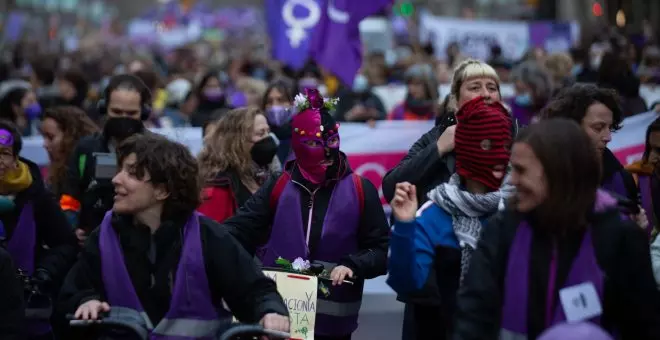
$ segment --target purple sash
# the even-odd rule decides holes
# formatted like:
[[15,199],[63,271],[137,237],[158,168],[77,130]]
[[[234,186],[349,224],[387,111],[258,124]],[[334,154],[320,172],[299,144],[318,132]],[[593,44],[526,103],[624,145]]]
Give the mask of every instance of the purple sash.
[[[276,258],[281,257],[292,261],[298,257],[312,261],[322,261],[336,264],[345,256],[356,253],[358,249],[358,230],[360,221],[359,198],[352,176],[348,175],[335,184],[325,215],[321,238],[314,253],[310,255],[306,237],[308,225],[312,220],[313,202],[309,208],[310,213],[308,221],[303,221],[301,210],[300,187],[292,181],[288,182],[279,198],[271,233],[271,237],[259,256],[265,266],[274,266]],[[319,293],[315,330],[315,334],[327,336],[344,336],[352,333],[357,327],[357,320],[362,299],[363,282],[359,279],[354,285],[346,284],[331,287],[328,298]]]
[[7,245],[7,252],[11,255],[16,267],[22,270],[28,275],[32,275],[35,268],[36,232],[36,224],[34,220],[33,203],[28,201],[25,204],[22,210],[12,236]]
[[[36,224],[34,218],[34,211],[32,202],[28,201],[24,205],[21,212],[15,229],[7,245],[7,250],[15,264],[17,268],[23,270],[28,276],[32,275],[35,269],[36,233]],[[48,316],[51,312],[49,308],[44,311],[38,309],[34,310],[29,308],[26,311],[26,317],[28,321],[28,326],[26,329],[26,334],[31,335],[44,335],[51,332],[51,327],[48,321]]]
[[195,212],[189,219],[184,228],[184,240],[178,267],[176,273],[170,309],[162,320],[153,328],[142,306],[125,265],[123,254],[117,233],[113,229],[111,222],[113,213],[109,210],[106,214],[100,227],[99,244],[101,258],[102,278],[107,295],[107,299],[113,310],[118,309],[127,309],[137,312],[144,318],[151,333],[150,339],[214,339],[223,319],[230,320],[230,316],[228,312],[222,309],[218,309],[211,303],[211,294],[208,283],[202,249],[199,220],[199,213]]
[[[528,330],[527,323],[529,313],[536,313],[540,311],[528,311],[528,303],[531,249],[533,234],[533,230],[525,220],[519,225],[510,249],[507,270],[505,278],[504,300],[502,312],[502,322],[501,339],[526,339]],[[574,260],[564,286],[559,289],[555,289],[556,277],[556,245],[554,249],[550,268],[545,315],[546,321],[546,328],[565,322],[566,317],[563,309],[557,298],[555,291],[587,282],[593,283],[595,287],[602,304],[604,288],[604,275],[597,262],[593,245],[591,226],[585,232],[578,254]],[[615,204],[615,199],[599,189],[595,209],[597,211],[601,211]],[[600,315],[587,320],[600,326]]]

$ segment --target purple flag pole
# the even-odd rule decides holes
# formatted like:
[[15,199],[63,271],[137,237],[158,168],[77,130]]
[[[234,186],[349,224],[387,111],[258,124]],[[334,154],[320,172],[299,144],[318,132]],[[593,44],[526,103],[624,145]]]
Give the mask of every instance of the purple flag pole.
[[391,4],[393,0],[371,0],[367,1],[345,0],[329,0],[322,13],[320,21],[316,28],[311,44],[311,56],[318,64],[332,73],[345,85],[351,86],[357,72],[361,66],[362,58],[362,50],[359,31],[359,24],[361,20],[380,11]]

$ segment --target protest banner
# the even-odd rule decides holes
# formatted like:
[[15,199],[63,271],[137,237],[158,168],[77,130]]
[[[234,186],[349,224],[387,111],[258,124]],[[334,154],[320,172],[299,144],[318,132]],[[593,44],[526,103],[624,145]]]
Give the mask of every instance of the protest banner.
[[277,288],[284,301],[285,304],[289,310],[291,340],[313,340],[316,313],[318,284],[318,280],[316,276],[293,273],[284,271],[272,270],[263,270],[264,274],[276,282]]

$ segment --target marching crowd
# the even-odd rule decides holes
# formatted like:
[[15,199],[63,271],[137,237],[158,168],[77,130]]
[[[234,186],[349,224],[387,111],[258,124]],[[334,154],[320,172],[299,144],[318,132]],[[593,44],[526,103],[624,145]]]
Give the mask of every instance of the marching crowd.
[[[203,71],[195,85],[182,74],[195,61],[179,53],[164,91],[150,63],[135,59],[110,76],[99,76],[99,89],[91,91],[85,73],[71,68],[55,78],[52,68],[34,61],[28,76],[15,70],[0,85],[0,339],[94,339],[107,328],[70,328],[68,319],[97,320],[119,312],[147,331],[150,339],[213,339],[236,317],[242,323],[259,323],[269,330],[290,331],[289,312],[274,283],[260,269],[277,266],[278,259],[311,261],[327,271],[330,294],[318,294],[314,339],[350,339],[357,327],[365,280],[388,274],[388,283],[406,305],[402,339],[660,339],[660,239],[655,237],[660,204],[660,119],[648,127],[644,157],[625,168],[606,146],[626,116],[642,112],[633,96],[623,97],[604,83],[590,84],[556,81],[537,63],[523,62],[512,75],[519,95],[509,101],[501,96],[500,85],[508,67],[462,58],[454,64],[449,94],[440,104],[431,66],[417,61],[400,75],[408,90],[406,100],[387,115],[380,100],[368,91],[378,73],[379,56],[374,56],[348,90],[310,64],[292,80],[271,74],[269,83],[245,75],[261,74],[259,67],[232,62],[226,72]],[[384,177],[381,191],[392,206],[391,220],[385,214],[376,186],[354,172],[341,148],[342,121],[368,122],[386,118],[405,120],[436,119],[436,126],[418,139],[403,160]],[[147,130],[153,126],[201,126],[205,143],[197,158],[184,146]],[[34,161],[21,157],[23,138],[40,132],[50,161],[46,175]],[[623,58],[613,47],[606,58]],[[117,339],[128,335],[114,330]]]

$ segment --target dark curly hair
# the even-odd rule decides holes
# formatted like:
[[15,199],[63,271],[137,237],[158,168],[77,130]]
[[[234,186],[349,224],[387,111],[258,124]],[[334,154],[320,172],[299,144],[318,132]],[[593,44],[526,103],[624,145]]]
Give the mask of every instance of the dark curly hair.
[[68,166],[68,161],[78,141],[82,138],[99,132],[99,128],[89,117],[83,110],[75,106],[56,106],[45,111],[41,118],[42,123],[46,119],[53,119],[63,134],[61,145],[59,146],[60,154],[49,166],[48,177],[48,181],[51,186],[56,189],[60,188],[65,179]]
[[591,84],[577,84],[563,89],[539,112],[539,118],[543,119],[556,118],[567,118],[575,121],[579,124],[581,124],[589,107],[596,102],[601,103],[613,112],[613,118],[612,129],[615,131],[621,128],[621,124],[623,120],[623,112],[620,105],[620,99],[616,91],[599,87]]
[[165,201],[162,215],[162,219],[177,219],[181,216],[189,216],[201,204],[199,173],[198,163],[186,146],[156,134],[149,133],[131,136],[121,143],[117,150],[118,163],[122,164],[126,157],[132,154],[136,155],[135,169],[137,178],[142,180],[148,173],[150,182],[155,186],[162,185],[169,194]]

